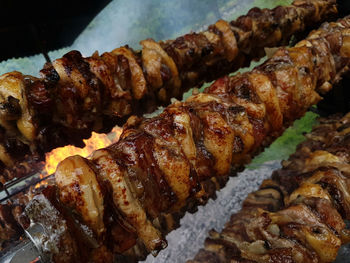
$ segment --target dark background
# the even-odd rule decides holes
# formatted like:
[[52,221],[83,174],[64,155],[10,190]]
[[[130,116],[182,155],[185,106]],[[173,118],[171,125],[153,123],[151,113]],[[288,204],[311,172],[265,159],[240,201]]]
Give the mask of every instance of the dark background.
[[56,49],[71,45],[74,40],[79,34],[88,24],[111,0],[87,0],[83,1],[65,0],[50,1],[36,0],[19,1],[11,0],[0,0],[0,61],[10,58],[28,56],[40,53],[46,54],[47,51]]
[[[49,0],[45,1],[41,0],[29,0],[25,1],[7,0],[0,0],[0,61],[11,58],[28,56],[40,53],[44,54],[48,51],[56,50],[60,48],[70,46],[89,23],[111,0]],[[128,44],[132,46],[137,46],[139,41],[146,38],[151,37],[157,40],[169,38],[169,33],[173,31],[178,32],[190,25],[196,25],[201,26],[218,20],[221,16],[218,6],[222,5],[225,9],[225,4],[238,0],[179,0],[173,1],[151,0],[133,0],[131,5],[126,5],[125,1],[119,1],[122,9],[129,8],[130,16],[134,16],[128,21],[122,20],[120,24],[116,25],[116,30],[109,33],[114,34],[118,33],[118,27],[124,27],[126,22],[131,26],[128,35]],[[142,15],[139,20],[135,21],[133,4],[138,5],[135,9],[140,8],[144,8]],[[170,16],[161,11],[165,8],[167,11],[176,10],[177,14]],[[181,10],[191,10],[191,14],[189,17],[188,12],[181,12]],[[208,15],[212,15],[208,22],[206,19]]]

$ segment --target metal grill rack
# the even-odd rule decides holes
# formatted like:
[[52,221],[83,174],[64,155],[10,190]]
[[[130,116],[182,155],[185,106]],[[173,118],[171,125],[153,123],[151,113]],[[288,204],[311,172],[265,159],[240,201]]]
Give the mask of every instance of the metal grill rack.
[[8,182],[0,188],[0,203],[4,202],[8,200],[12,197],[19,193],[24,192],[26,192],[30,187],[34,187],[37,184],[43,181],[48,179],[53,178],[53,174],[49,175],[45,174],[45,172],[43,171],[37,171],[39,172],[32,173],[20,178],[17,178],[9,182]]

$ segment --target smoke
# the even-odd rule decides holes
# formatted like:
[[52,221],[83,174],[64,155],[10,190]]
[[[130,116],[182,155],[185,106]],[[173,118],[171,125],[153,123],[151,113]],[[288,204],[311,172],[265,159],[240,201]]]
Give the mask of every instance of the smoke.
[[45,58],[42,54],[38,54],[33,56],[20,58],[16,58],[10,59],[0,62],[0,75],[2,75],[8,72],[15,71],[19,71],[25,74],[36,76],[40,75],[39,74],[39,69],[41,69],[45,62]]
[[142,1],[136,0],[116,0],[107,5],[93,20],[79,37],[75,41],[72,46],[72,49],[80,50],[84,56],[88,56],[97,50],[100,52],[110,51],[118,47],[126,44],[130,41],[129,34],[131,25],[138,20],[144,11]]

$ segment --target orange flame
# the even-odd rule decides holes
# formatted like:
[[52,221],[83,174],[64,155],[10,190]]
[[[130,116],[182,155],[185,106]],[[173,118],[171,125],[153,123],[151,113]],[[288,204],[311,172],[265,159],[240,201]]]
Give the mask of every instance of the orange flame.
[[[83,148],[81,148],[69,145],[64,147],[57,148],[46,154],[45,167],[45,172],[42,174],[40,174],[40,178],[43,178],[55,172],[57,166],[59,162],[70,156],[75,155],[79,155],[85,157],[87,157],[95,150],[106,147],[115,142],[118,141],[122,131],[122,128],[118,127],[114,127],[109,134],[100,134],[93,132],[91,137],[89,139],[83,140],[86,146]],[[36,184],[35,188],[38,188],[46,183],[43,181],[37,184]]]

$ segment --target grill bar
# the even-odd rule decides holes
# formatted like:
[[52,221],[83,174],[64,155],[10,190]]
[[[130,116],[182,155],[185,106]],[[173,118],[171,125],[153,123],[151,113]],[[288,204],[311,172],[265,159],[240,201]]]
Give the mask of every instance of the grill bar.
[[40,171],[33,174],[29,174],[24,177],[13,180],[6,184],[2,186],[0,193],[0,203],[4,202],[20,192],[24,192],[29,188],[41,182],[50,178],[53,178],[53,174],[49,175],[47,175],[44,171]]

